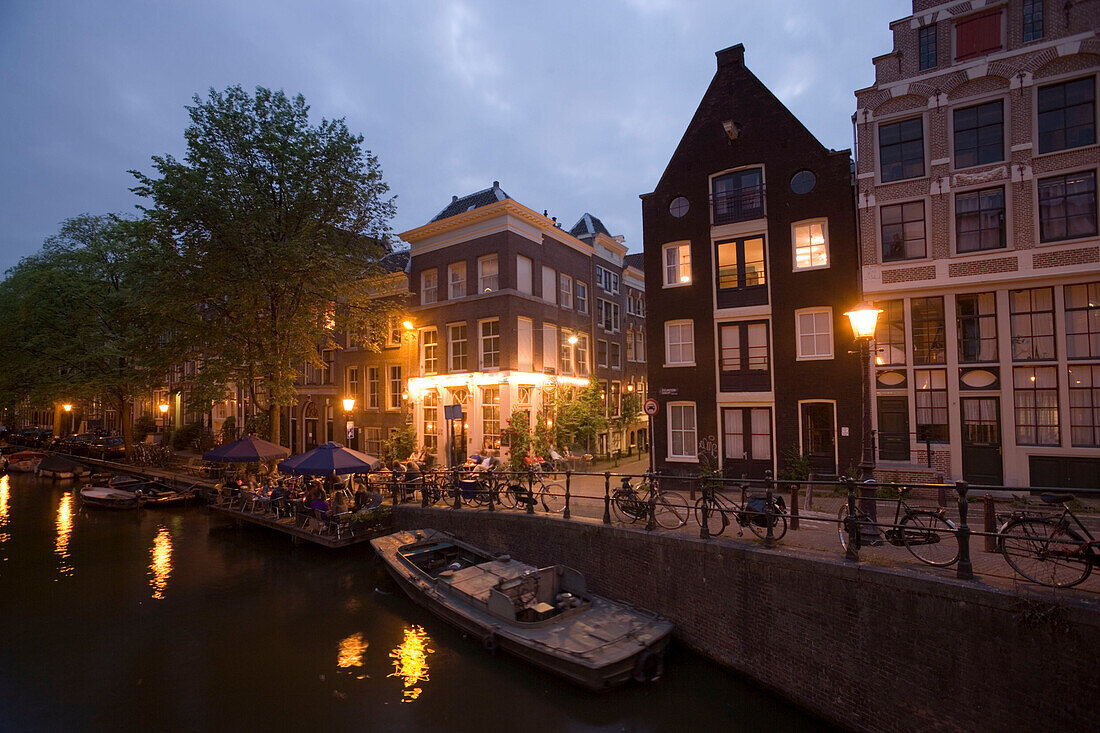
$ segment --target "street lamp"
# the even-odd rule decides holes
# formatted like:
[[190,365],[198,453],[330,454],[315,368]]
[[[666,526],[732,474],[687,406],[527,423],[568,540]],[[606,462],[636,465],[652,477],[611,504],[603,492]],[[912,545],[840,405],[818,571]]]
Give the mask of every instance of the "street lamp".
[[869,372],[870,358],[870,345],[874,336],[878,315],[883,311],[864,301],[845,314],[850,320],[858,349],[858,357],[860,361],[862,394],[862,458],[859,466],[864,481],[872,480],[875,464],[871,419],[870,376]]
[[72,415],[71,417],[72,404],[67,403],[62,405],[63,410],[68,413],[69,425],[69,433],[73,432],[72,429]]
[[354,423],[350,414],[354,409],[356,401],[354,397],[349,397],[342,400],[342,404],[345,412],[346,424],[346,431],[347,441],[350,443],[353,439]]
[[167,414],[169,410],[169,405],[166,403],[160,403],[158,408],[162,416],[162,428],[167,429]]

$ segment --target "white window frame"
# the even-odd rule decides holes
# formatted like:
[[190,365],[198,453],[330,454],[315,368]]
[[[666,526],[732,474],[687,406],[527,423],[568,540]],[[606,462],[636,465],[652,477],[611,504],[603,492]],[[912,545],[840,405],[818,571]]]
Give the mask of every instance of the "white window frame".
[[[438,299],[438,268],[432,268],[422,271],[421,276],[421,305],[435,304]],[[429,288],[428,281],[429,277],[435,278]]]
[[[588,315],[589,307],[588,284],[578,279],[575,282],[575,295],[574,300],[576,307],[576,312]],[[581,294],[582,289],[584,294]]]
[[[668,417],[666,424],[666,436],[667,440],[666,451],[666,460],[672,462],[683,462],[698,463],[698,432],[697,419],[698,415],[695,402],[686,401],[682,402],[673,402],[665,403]],[[690,454],[673,454],[673,414],[678,410],[683,411],[686,407],[691,409],[691,427],[690,431],[683,427],[678,432],[684,433],[684,439],[690,434],[691,438],[689,450],[694,451]],[[685,448],[688,442],[684,440]]]
[[[792,271],[799,272],[830,268],[830,255],[828,225],[828,219],[824,217],[795,221],[791,225]],[[798,257],[799,247],[797,243],[797,234],[799,229],[803,227],[811,228],[816,224],[821,224],[825,259],[823,264],[812,264],[802,267],[798,266]],[[812,239],[809,246],[811,263],[813,259],[812,250],[813,246]]]
[[[482,294],[490,292],[495,292],[499,290],[499,276],[500,272],[498,255],[492,254],[478,258],[478,294]],[[493,263],[495,270],[492,274],[486,274],[485,269],[488,263]]]
[[573,361],[574,373],[580,377],[586,377],[590,375],[590,366],[588,360],[589,350],[589,338],[588,334],[579,332],[576,333],[578,340],[573,351]]
[[[834,358],[835,350],[835,339],[833,329],[833,315],[831,307],[810,307],[796,310],[794,314],[795,320],[797,361],[822,360],[830,360]],[[828,326],[829,354],[813,354],[807,355],[803,353],[802,344],[801,315],[818,315],[825,314]],[[822,332],[814,331],[815,336],[822,335]]]
[[557,304],[558,284],[558,274],[555,269],[545,265],[543,265],[541,270],[542,274],[542,299],[546,302],[552,304]]
[[[459,299],[467,296],[466,271],[466,261],[451,262],[447,267],[448,299],[453,300]],[[461,280],[456,280],[454,275],[461,271]],[[456,286],[461,286],[456,295]]]
[[[667,288],[688,286],[692,284],[690,241],[680,241],[666,244],[662,246],[661,264],[663,287]],[[673,266],[668,263],[669,254],[674,248],[677,253],[678,262]],[[675,273],[671,272],[671,267],[675,267]],[[687,280],[682,280],[686,276]],[[686,252],[686,261],[684,256]]]
[[564,309],[573,309],[573,277],[559,272],[559,306]]
[[[694,324],[692,319],[678,319],[664,322],[665,348],[665,362],[664,366],[669,367],[695,367],[694,329]],[[670,329],[674,327],[681,330],[685,325],[688,329],[688,333],[691,337],[690,341],[677,341],[676,343],[680,344],[682,352],[683,345],[690,343],[692,356],[690,361],[679,361],[673,362],[671,359],[671,350]],[[678,331],[682,335],[683,331]]]
[[[500,369],[502,359],[500,319],[498,318],[491,318],[478,320],[478,346],[479,344],[478,362],[482,371],[496,371]],[[485,349],[487,340],[496,338],[496,365],[488,366],[485,362],[485,357],[486,353]],[[484,336],[484,325],[495,322],[497,325],[497,334],[494,336]]]
[[534,323],[532,319],[523,317],[517,317],[517,368],[522,371],[532,371],[534,367]]
[[[435,327],[422,329],[420,341],[421,345],[421,353],[420,357],[421,369],[422,374],[427,375],[431,375],[439,373],[439,333]],[[430,345],[433,350],[432,362],[433,366],[429,367],[428,358],[428,349]],[[427,343],[429,333],[434,339],[432,344]]]
[[[568,340],[572,334],[569,330],[562,328],[558,331],[560,339],[558,357],[558,365],[561,375],[572,375],[574,370],[573,363],[573,346],[569,344]],[[568,364],[565,362],[568,358]]]
[[[533,260],[523,255],[517,255],[517,262],[516,266],[517,278],[517,291],[522,294],[533,295]],[[524,273],[521,267],[521,263],[526,263],[526,273]]]
[[[451,373],[469,371],[469,341],[468,324],[465,322],[447,323],[448,342],[447,345],[447,371]],[[455,353],[455,344],[460,343],[465,344],[465,357],[466,365],[462,368],[456,367],[454,363]],[[460,340],[454,338],[454,329],[461,327],[465,327],[465,337]]]
[[[401,398],[404,388],[404,381],[401,366],[392,364],[387,366],[386,411],[393,411],[401,409]],[[399,388],[394,392],[394,383],[396,381]],[[394,370],[396,370],[396,380],[394,377]]]
[[542,356],[542,363],[544,372],[548,369],[552,369],[557,373],[559,361],[559,355],[560,349],[558,339],[558,329],[556,325],[548,322],[543,322],[542,329],[543,333]]

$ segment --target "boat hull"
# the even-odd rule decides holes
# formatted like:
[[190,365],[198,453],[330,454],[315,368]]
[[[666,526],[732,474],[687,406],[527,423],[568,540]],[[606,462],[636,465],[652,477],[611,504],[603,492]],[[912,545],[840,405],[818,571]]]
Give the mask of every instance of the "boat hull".
[[135,494],[96,487],[83,488],[79,493],[82,503],[90,507],[115,510],[129,510],[139,508],[143,502]]

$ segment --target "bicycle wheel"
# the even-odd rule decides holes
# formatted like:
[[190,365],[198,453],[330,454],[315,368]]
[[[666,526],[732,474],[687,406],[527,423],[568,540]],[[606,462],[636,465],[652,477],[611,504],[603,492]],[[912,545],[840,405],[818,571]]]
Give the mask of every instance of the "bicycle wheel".
[[561,513],[565,505],[565,490],[562,485],[555,483],[551,483],[543,485],[539,492],[539,497],[541,505],[545,511],[552,513]]
[[[846,521],[849,515],[847,503],[841,507],[838,513],[838,520],[837,524],[840,543],[846,553],[848,549],[848,537]],[[854,530],[859,531],[859,524],[870,523],[871,521],[867,514],[857,507],[856,512],[856,516],[857,526]]]
[[767,526],[757,524],[757,521],[767,520],[772,526],[773,540],[779,540],[784,536],[787,530],[787,520],[785,515],[780,512],[777,507],[774,514],[769,517],[751,516],[749,522],[749,528],[754,534],[763,539],[767,537]]
[[644,516],[644,510],[639,500],[633,490],[625,491],[622,489],[616,489],[611,498],[611,508],[615,516],[620,522],[627,523],[634,523],[642,516]]
[[703,525],[703,509],[705,503],[707,511],[707,517],[706,524],[709,534],[713,537],[721,535],[729,524],[729,520],[723,511],[721,506],[718,501],[714,499],[708,500],[704,498],[700,498],[696,503],[694,509],[697,523],[702,527]]
[[1088,555],[1079,551],[1086,541],[1075,531],[1051,519],[1042,517],[1017,517],[1006,523],[999,532],[999,549],[1010,566],[1018,573],[1032,582],[1051,587],[1072,587],[1084,581],[1090,573],[1092,568]]
[[902,520],[900,530],[906,548],[919,560],[933,566],[944,567],[954,564],[959,558],[958,544],[955,538],[956,527],[953,522],[942,517],[938,512],[918,510],[911,510]]
[[497,496],[500,506],[507,509],[515,509],[518,503],[516,491],[519,490],[518,486],[505,483],[499,487]]
[[687,501],[681,494],[674,492],[662,492],[656,499],[654,507],[654,519],[659,526],[666,529],[676,529],[686,524],[690,515]]

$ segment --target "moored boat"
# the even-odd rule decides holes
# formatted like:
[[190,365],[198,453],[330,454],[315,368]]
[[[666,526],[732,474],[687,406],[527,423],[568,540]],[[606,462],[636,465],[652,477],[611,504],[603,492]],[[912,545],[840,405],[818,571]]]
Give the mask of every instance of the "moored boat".
[[8,458],[8,471],[19,472],[33,473],[38,467],[40,463],[47,455],[40,451],[28,451],[24,450],[11,454]]
[[146,481],[133,488],[133,492],[141,497],[146,505],[159,506],[167,506],[190,502],[197,498],[198,494],[194,489],[184,490],[177,490],[168,485],[158,481]]
[[427,529],[414,532],[400,532],[371,540],[372,545],[398,584],[411,598],[465,632],[481,639],[487,650],[500,649],[592,690],[601,690],[632,679],[643,681],[658,679],[663,670],[663,657],[672,629],[671,623],[655,614],[587,592],[582,574],[561,564],[539,569],[502,555],[495,557],[446,533]]
[[90,485],[80,489],[79,493],[82,503],[94,507],[112,509],[135,509],[141,506],[143,502],[142,498],[135,493],[102,486],[94,486]]
[[37,472],[39,476],[57,479],[72,479],[90,473],[89,469],[82,465],[60,456],[51,455],[42,459],[37,468]]

